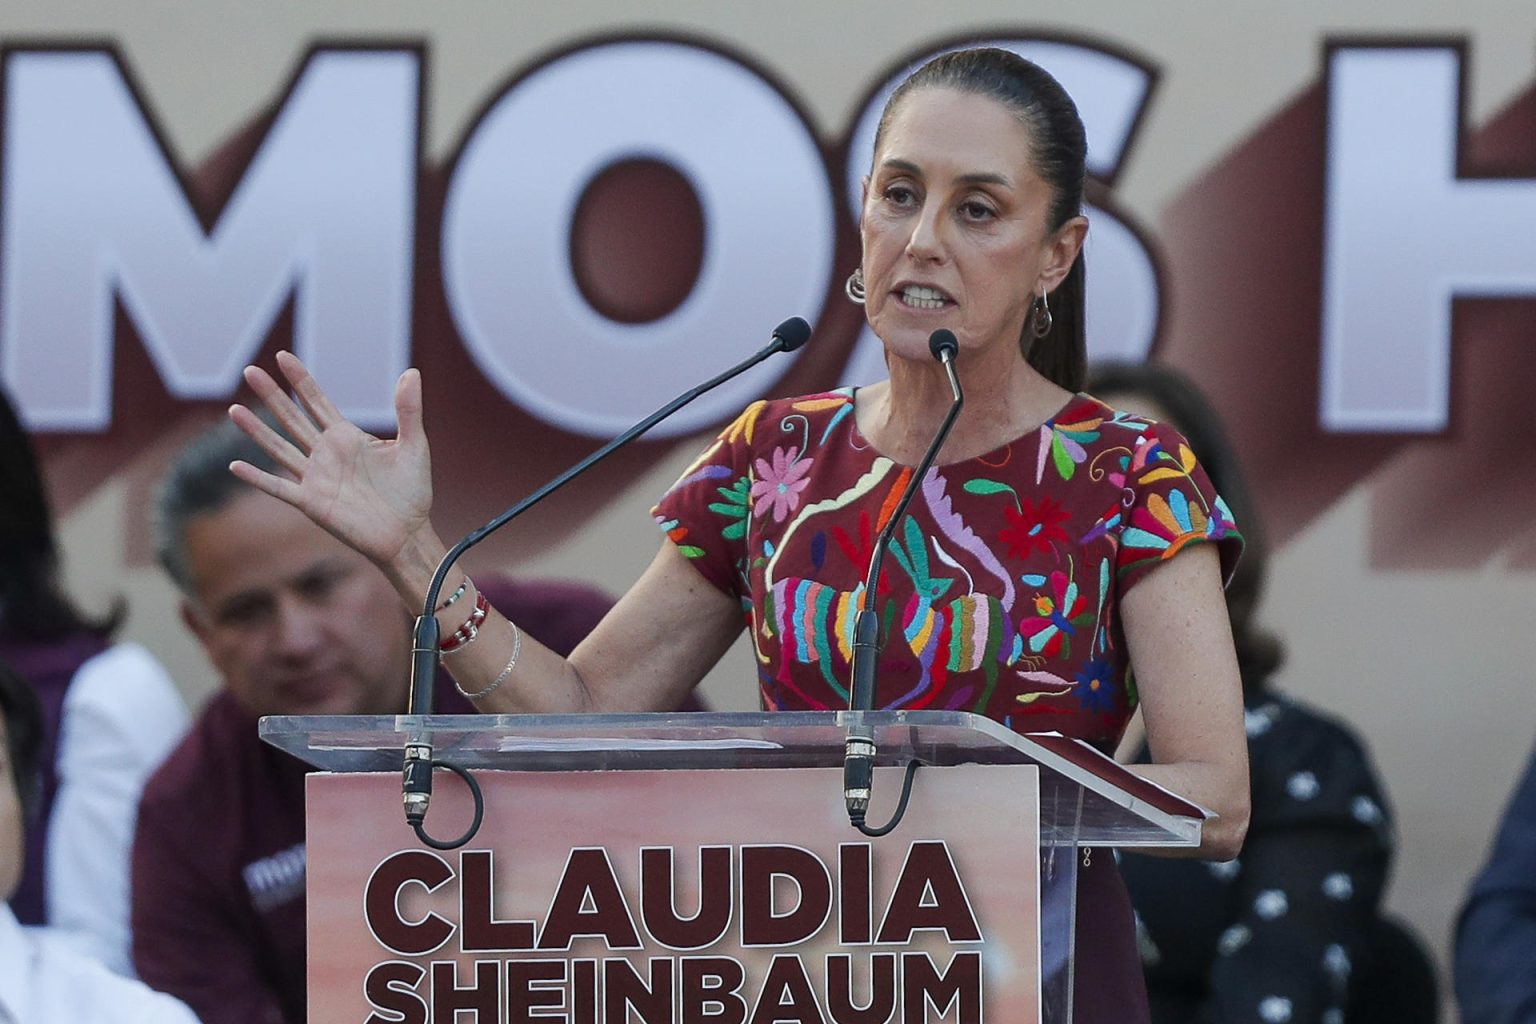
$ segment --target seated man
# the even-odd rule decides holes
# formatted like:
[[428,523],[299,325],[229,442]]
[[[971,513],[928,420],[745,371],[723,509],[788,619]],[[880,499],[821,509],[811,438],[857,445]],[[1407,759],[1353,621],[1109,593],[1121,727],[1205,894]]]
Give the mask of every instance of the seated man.
[[39,766],[44,726],[40,702],[28,683],[7,666],[0,664],[0,1021],[20,1022],[90,1021],[113,1024],[198,1024],[187,1006],[140,983],[115,974],[95,960],[72,951],[55,933],[21,928],[9,904],[21,876],[25,835],[24,816],[35,816],[40,789]]
[[1457,999],[1463,1024],[1533,1024],[1536,1020],[1536,750],[1532,754],[1506,809],[1486,865],[1473,882],[1456,931],[1454,972]]
[[[226,468],[236,458],[270,468],[267,456],[227,422],[196,439],[172,463],[157,499],[157,556],[183,594],[182,615],[221,677],[222,684],[176,749],[148,783],[141,803],[133,854],[132,932],[135,967],[146,983],[183,998],[209,1024],[301,1023],[305,1020],[304,764],[258,740],[257,719],[261,715],[396,714],[406,711],[411,619],[386,578],[370,563],[292,508],[236,480]],[[564,654],[604,615],[611,602],[588,587],[507,583],[475,577],[492,603]],[[437,681],[435,712],[473,713],[444,671]],[[461,577],[450,574],[444,600]]]

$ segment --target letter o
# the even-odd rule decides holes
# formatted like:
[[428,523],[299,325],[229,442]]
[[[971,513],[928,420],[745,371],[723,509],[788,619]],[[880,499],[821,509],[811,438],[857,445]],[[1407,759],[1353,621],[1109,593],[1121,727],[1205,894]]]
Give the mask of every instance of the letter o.
[[[548,423],[589,436],[613,436],[685,388],[765,345],[771,328],[790,314],[814,318],[824,301],[836,239],[833,188],[825,161],[800,113],[763,76],[726,56],[678,42],[641,41],[599,44],[557,59],[524,77],[489,109],[460,153],[447,191],[442,229],[444,286],[451,314],[473,359],[502,393]],[[596,313],[582,296],[566,257],[577,200],[593,177],[617,161],[647,157],[673,166],[690,182],[704,211],[705,251],[698,279],[684,303],[660,320],[642,324],[618,324]],[[760,370],[723,386],[678,413],[653,433],[676,436],[728,418],[778,378]],[[781,375],[790,363],[786,358],[772,368]]]

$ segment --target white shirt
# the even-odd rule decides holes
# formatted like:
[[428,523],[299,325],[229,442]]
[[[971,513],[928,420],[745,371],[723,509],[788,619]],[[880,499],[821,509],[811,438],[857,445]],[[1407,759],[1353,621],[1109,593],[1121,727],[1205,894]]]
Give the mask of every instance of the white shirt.
[[120,642],[83,663],[68,688],[62,710],[57,765],[59,784],[49,818],[46,848],[46,891],[48,930],[80,952],[97,959],[118,974],[134,977],[131,961],[129,880],[132,843],[139,800],[146,780],[172,750],[187,728],[189,714],[173,682],[156,660],[140,645]]
[[94,960],[73,951],[45,929],[22,929],[8,905],[0,902],[0,1024],[199,1024],[197,1017],[178,999],[152,990],[140,982],[116,975]]

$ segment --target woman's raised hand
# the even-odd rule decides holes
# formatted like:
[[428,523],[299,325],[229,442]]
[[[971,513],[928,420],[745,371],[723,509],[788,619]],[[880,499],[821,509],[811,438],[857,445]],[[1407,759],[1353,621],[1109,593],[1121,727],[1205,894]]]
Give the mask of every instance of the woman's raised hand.
[[243,377],[288,437],[278,434],[247,407],[236,404],[229,409],[230,418],[273,458],[286,475],[268,472],[241,461],[229,467],[237,478],[291,505],[387,571],[409,557],[409,549],[432,531],[428,519],[432,502],[430,455],[422,421],[422,393],[420,373],[412,368],[401,376],[394,393],[399,435],[393,440],[382,440],[366,433],[342,416],[299,359],[287,351],[277,353],[277,366],[298,399],[297,404],[269,373],[255,366],[245,368]]

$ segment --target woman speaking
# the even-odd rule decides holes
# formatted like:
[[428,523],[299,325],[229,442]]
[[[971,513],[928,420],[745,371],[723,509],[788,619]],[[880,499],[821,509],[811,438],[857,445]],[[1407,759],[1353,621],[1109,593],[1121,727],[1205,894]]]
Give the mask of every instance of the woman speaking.
[[[458,686],[486,712],[624,712],[676,707],[745,627],[755,650],[762,704],[772,710],[846,707],[852,629],[873,544],[952,404],[947,372],[930,356],[929,337],[940,328],[953,332],[966,405],[898,524],[873,598],[883,634],[874,706],[974,710],[1021,732],[1057,730],[1111,751],[1139,702],[1153,762],[1134,770],[1216,813],[1196,854],[1224,861],[1238,852],[1249,812],[1239,679],[1221,585],[1242,544],[1234,522],[1178,433],[1115,411],[1083,393],[1084,130],[1071,99],[1041,68],[1000,49],[950,52],[924,65],[896,90],[882,115],[860,213],[861,260],[846,285],[884,345],[889,379],[868,387],[752,404],[699,458],[656,505],[666,538],[648,569],[585,642],[563,660],[484,605],[470,580],[451,577],[438,618]],[[241,405],[230,415],[276,459],[281,475],[236,462],[236,475],[304,512],[385,569],[408,607],[418,608],[446,548],[431,524],[430,464],[417,371],[406,371],[397,388],[398,439],[378,441],[344,420],[297,359],[284,353],[277,362],[298,403],[264,370],[248,368],[246,380],[286,433],[286,440]],[[1129,904],[1111,858],[1099,857],[1079,875],[1076,1020],[1142,1022],[1148,1017]]]

